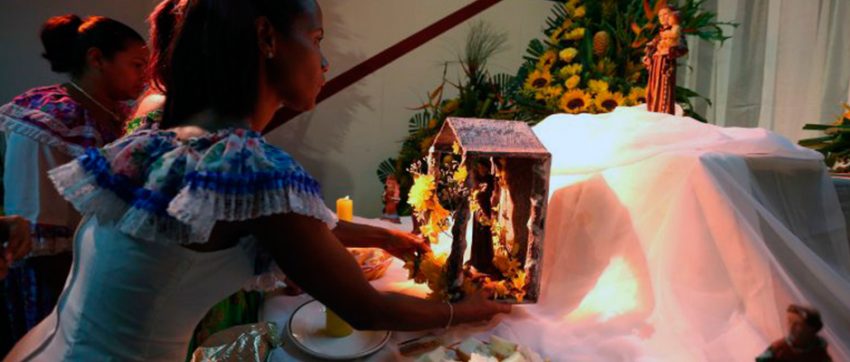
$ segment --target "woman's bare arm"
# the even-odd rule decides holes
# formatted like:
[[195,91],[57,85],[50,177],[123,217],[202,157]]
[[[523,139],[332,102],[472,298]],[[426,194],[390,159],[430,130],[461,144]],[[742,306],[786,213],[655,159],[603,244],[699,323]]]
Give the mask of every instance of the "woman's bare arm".
[[[342,244],[325,224],[315,218],[289,213],[265,217],[249,222],[250,230],[271,253],[285,274],[309,294],[333,310],[354,327],[361,330],[421,330],[445,327],[450,318],[450,308],[445,303],[390,293],[380,293],[368,283],[359,267]],[[454,305],[453,324],[490,320],[495,314],[510,312],[510,306],[487,300],[478,294]]]

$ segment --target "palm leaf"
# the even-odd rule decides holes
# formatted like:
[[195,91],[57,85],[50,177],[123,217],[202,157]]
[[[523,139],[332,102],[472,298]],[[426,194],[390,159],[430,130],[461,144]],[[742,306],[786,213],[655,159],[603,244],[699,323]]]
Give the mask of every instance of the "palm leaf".
[[409,133],[412,134],[428,129],[429,121],[430,123],[431,117],[430,112],[424,111],[425,112],[418,113],[411,117],[409,121]]
[[380,163],[377,170],[377,175],[381,183],[385,183],[388,176],[396,174],[396,159],[392,158],[389,158]]

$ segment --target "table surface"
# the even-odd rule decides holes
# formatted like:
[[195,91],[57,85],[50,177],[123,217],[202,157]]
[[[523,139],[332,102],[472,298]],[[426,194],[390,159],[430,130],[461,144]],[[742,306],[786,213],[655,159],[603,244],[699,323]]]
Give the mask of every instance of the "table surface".
[[[278,332],[283,336],[283,347],[275,349],[269,357],[269,361],[322,361],[299,350],[289,338],[285,330],[291,315],[297,307],[313,299],[310,295],[305,294],[298,296],[278,296],[270,297],[265,300],[260,316],[263,321],[274,321],[279,328]],[[407,278],[407,272],[403,267],[403,261],[395,259],[383,277],[371,283],[375,288],[382,291],[391,291],[424,297],[428,292],[427,287],[415,284]],[[406,359],[398,353],[398,344],[405,341],[441,331],[432,332],[394,332],[390,341],[382,350],[371,356],[357,361],[383,362],[388,361],[397,361]],[[409,231],[411,225],[408,219],[401,225],[388,223],[382,221],[355,217],[355,222]]]

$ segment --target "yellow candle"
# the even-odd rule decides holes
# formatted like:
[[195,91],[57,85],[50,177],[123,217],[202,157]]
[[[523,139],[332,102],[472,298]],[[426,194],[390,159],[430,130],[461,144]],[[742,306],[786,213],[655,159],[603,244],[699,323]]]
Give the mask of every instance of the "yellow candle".
[[340,221],[352,221],[353,217],[353,201],[347,195],[345,198],[341,198],[337,200],[337,215]]
[[335,313],[326,307],[325,309],[326,313],[326,324],[324,332],[329,336],[338,338],[345,337],[353,333],[353,328]]
[[[335,313],[326,307],[325,309],[326,315],[326,323],[324,332],[329,336],[338,338],[345,337],[353,333],[353,328]],[[353,221],[353,201],[347,196],[343,198],[338,199],[336,205],[338,218],[342,221]]]

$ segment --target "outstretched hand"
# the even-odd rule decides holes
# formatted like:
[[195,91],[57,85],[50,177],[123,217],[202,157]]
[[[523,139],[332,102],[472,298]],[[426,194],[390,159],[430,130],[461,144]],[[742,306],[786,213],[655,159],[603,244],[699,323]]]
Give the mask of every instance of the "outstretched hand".
[[417,255],[422,255],[431,251],[430,247],[423,237],[410,233],[394,230],[388,230],[388,235],[381,248],[388,252],[395,257],[404,260],[408,259]]

